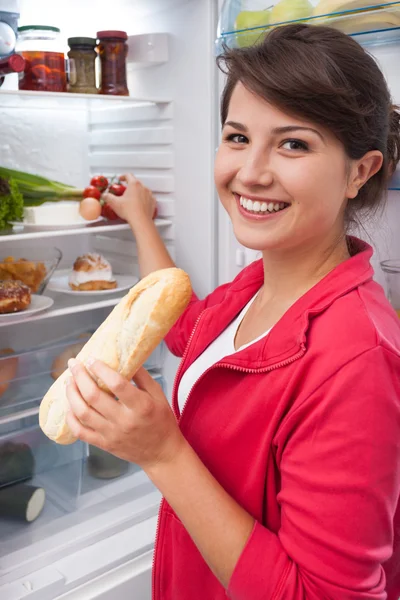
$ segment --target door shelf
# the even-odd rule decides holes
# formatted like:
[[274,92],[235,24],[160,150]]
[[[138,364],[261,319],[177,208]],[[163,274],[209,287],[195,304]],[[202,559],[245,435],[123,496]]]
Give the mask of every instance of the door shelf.
[[[23,230],[23,226],[17,228],[9,233],[0,232],[0,243],[3,242],[10,243],[19,240],[28,240],[48,238],[64,236],[79,235],[86,234],[115,232],[122,231],[129,231],[130,227],[127,223],[109,224],[105,225],[100,223],[101,224],[95,224],[75,229],[69,229],[61,230],[61,229],[45,231],[25,232]],[[158,229],[163,229],[172,225],[171,221],[167,219],[155,219],[155,224]]]

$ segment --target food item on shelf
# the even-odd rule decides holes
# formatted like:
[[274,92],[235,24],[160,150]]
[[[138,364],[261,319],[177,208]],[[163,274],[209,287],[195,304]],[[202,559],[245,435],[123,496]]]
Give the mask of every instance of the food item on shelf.
[[68,39],[68,44],[70,47],[68,54],[69,73],[68,92],[74,93],[97,94],[98,90],[96,86],[96,82],[95,61],[97,56],[96,49],[97,42],[95,38],[81,37],[73,37]]
[[104,192],[107,188],[109,184],[108,180],[105,176],[99,175],[93,176],[90,182],[90,185],[95,187],[98,189],[102,192]]
[[31,293],[28,286],[19,281],[0,281],[0,314],[7,314],[21,311],[26,309],[31,304]]
[[345,11],[356,10],[360,10],[372,7],[382,5],[382,2],[375,0],[321,0],[315,7],[313,11],[315,16],[320,15],[327,15],[331,13],[335,13]]
[[98,50],[101,63],[101,81],[100,94],[129,96],[126,74],[126,59],[128,51],[127,41],[128,37],[126,32],[122,31],[108,30],[110,31],[99,31],[96,36],[99,40]]
[[[270,21],[271,9],[265,9],[267,10],[249,11],[241,11],[238,15],[235,22],[234,28],[236,31],[249,30],[237,34],[236,39],[240,47],[247,47],[262,40],[266,33],[260,28],[269,26]],[[252,31],[250,30],[253,28],[259,28]]]
[[[76,357],[85,344],[91,336],[91,333],[81,334],[82,341],[72,344],[64,349],[53,361],[52,366],[51,376],[55,381],[67,368],[68,364],[68,360]],[[1,361],[0,363],[0,377],[1,375]]]
[[25,60],[25,67],[23,76],[19,80],[19,90],[62,92],[66,92],[66,83],[65,60],[63,51],[59,41],[60,33],[59,28],[48,26],[29,25],[18,28],[18,50]]
[[20,519],[27,522],[32,522],[40,515],[44,507],[46,497],[44,488],[34,486],[22,483],[8,486],[4,488],[0,488],[0,517],[8,517]]
[[111,185],[109,189],[109,193],[110,193],[117,196],[122,196],[124,193],[126,189],[126,186],[120,183],[115,183]]
[[0,166],[0,177],[7,180],[10,184],[11,179],[17,184],[19,192],[22,194],[25,206],[39,206],[46,202],[58,202],[62,200],[82,200],[82,190],[75,187],[51,180],[45,178],[40,176],[31,174],[21,171]]
[[9,227],[10,227],[12,221],[18,221],[22,220],[23,216],[24,203],[22,194],[20,192],[16,181],[12,178],[4,178],[0,176],[0,231]]
[[91,476],[101,479],[112,479],[120,476],[127,472],[129,468],[129,462],[98,448],[94,446],[89,446],[89,453],[87,461],[88,471]]
[[0,261],[0,279],[4,281],[18,281],[23,283],[30,288],[31,293],[37,293],[46,276],[47,271],[44,263],[39,261],[32,261],[23,258],[17,259],[11,256],[9,256]]
[[46,202],[40,206],[28,207],[24,207],[24,223],[28,224],[43,225],[58,225],[75,223],[79,221],[80,205],[77,201],[61,201],[56,203]]
[[102,210],[100,203],[96,198],[92,197],[85,197],[81,202],[79,208],[79,213],[81,217],[89,221],[92,221],[97,219],[101,216]]
[[75,260],[72,271],[69,277],[69,287],[76,291],[82,291],[114,289],[118,286],[113,274],[111,265],[102,255],[95,253],[88,253],[80,256]]
[[13,483],[25,481],[33,477],[35,466],[35,460],[31,449],[27,444],[9,441],[0,445],[0,487],[12,484]]
[[[400,4],[395,4],[380,8],[381,4],[377,2],[365,0],[321,0],[314,9],[314,16],[326,15],[320,19],[313,20],[313,23],[326,25],[338,29],[347,34],[351,34],[391,28],[400,26]],[[345,11],[355,11],[350,13]]]
[[309,1],[310,0],[296,0],[296,3],[291,0],[280,0],[272,7],[270,15],[270,21],[272,24],[304,19],[310,17],[313,13],[313,7]]
[[84,189],[83,194],[83,198],[90,198],[88,197],[94,198],[98,200],[100,200],[101,196],[101,191],[96,187],[91,185]]
[[14,350],[10,348],[5,348],[0,350],[0,396],[4,394],[8,388],[10,383],[15,377],[17,372],[18,366],[18,359],[14,354]]
[[[84,364],[90,356],[101,360],[130,380],[135,373],[151,354],[186,308],[192,294],[189,276],[179,268],[167,268],[152,273],[136,284],[118,304],[90,339],[76,358]],[[40,405],[39,420],[43,432],[51,439],[61,444],[72,444],[76,440],[66,422],[66,413],[68,406],[66,395],[66,381],[71,374],[68,368],[48,390]],[[99,380],[99,385],[107,391],[105,385]]]

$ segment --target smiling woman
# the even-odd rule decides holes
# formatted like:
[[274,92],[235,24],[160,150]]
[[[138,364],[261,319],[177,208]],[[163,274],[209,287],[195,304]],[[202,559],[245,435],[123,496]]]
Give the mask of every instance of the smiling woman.
[[[393,109],[384,77],[371,57],[351,39],[334,29],[292,24],[274,29],[259,46],[226,51],[219,61],[228,76],[221,106],[223,133],[215,164],[215,183],[239,242],[262,253],[262,259],[245,268],[234,281],[221,286],[204,299],[194,297],[165,340],[171,351],[182,359],[176,378],[172,401],[175,419],[165,396],[143,370],[135,376],[137,388],[126,384],[119,375],[99,363],[92,365],[97,376],[118,393],[124,411],[117,420],[115,400],[103,392],[97,412],[89,403],[100,392],[79,364],[72,367],[73,378],[67,394],[77,429],[83,440],[98,439],[102,448],[141,465],[165,498],[161,507],[154,561],[153,600],[362,600],[399,600],[400,588],[400,321],[373,278],[370,245],[347,234],[349,221],[360,211],[376,209],[383,200],[387,179],[399,160],[399,114]],[[129,174],[126,191],[112,207],[130,223],[137,243],[141,275],[173,264],[153,222],[153,194]],[[83,413],[87,427],[77,422]]]

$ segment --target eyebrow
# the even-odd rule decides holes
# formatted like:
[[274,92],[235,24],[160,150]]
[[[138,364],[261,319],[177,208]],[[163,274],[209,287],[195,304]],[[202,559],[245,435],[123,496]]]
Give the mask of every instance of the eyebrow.
[[[323,142],[324,138],[320,132],[314,128],[294,125],[290,125],[292,126],[277,127],[271,130],[274,135],[279,134],[290,133],[296,131],[310,131],[316,134],[320,137]],[[223,126],[230,126],[244,133],[248,132],[248,128],[243,124],[238,122],[232,121],[226,121]]]

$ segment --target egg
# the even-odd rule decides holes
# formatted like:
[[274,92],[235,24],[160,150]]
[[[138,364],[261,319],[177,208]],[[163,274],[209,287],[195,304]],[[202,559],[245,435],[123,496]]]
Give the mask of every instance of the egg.
[[91,197],[87,197],[80,202],[80,206],[79,211],[81,216],[88,221],[92,221],[100,217],[101,213],[101,207],[100,202],[96,199]]

